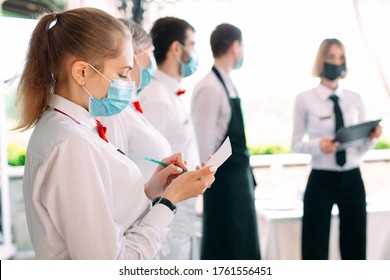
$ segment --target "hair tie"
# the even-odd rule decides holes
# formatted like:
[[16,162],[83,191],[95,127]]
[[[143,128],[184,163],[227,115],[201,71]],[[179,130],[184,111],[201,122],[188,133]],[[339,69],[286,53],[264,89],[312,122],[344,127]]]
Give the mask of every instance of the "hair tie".
[[53,16],[51,21],[49,22],[48,22],[46,30],[48,31],[49,30],[54,26],[56,25],[58,18],[58,14],[57,12],[53,12],[52,14]]

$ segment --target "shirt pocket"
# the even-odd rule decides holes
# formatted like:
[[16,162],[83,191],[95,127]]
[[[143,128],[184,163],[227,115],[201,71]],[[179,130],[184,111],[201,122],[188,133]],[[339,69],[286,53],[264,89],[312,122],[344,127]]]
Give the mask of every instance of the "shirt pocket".
[[360,122],[360,113],[358,109],[349,107],[351,108],[345,108],[343,112],[344,126],[349,126],[357,124]]
[[329,124],[333,123],[334,121],[334,115],[328,112],[311,112],[308,117],[308,123],[309,127],[318,126],[323,127],[324,125],[329,126]]
[[317,112],[312,111],[310,115],[308,117],[308,123],[307,127],[309,134],[313,137],[315,137],[330,136],[334,134],[335,126],[335,122],[334,115],[331,113],[325,111],[321,111]]

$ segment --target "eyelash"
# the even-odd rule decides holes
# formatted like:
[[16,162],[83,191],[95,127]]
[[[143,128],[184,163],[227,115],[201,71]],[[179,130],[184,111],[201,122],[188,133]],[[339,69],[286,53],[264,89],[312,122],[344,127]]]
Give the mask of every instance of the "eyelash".
[[127,79],[127,77],[128,76],[124,75],[119,74],[118,76],[122,79]]

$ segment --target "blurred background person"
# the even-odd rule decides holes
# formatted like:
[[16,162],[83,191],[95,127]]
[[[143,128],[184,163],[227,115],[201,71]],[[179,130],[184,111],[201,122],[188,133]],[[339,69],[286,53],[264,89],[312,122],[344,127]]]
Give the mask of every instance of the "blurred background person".
[[311,170],[304,195],[304,208],[302,230],[302,259],[328,259],[330,225],[332,208],[334,204],[338,205],[340,225],[340,251],[342,259],[366,259],[366,193],[359,166],[365,153],[374,146],[375,140],[381,135],[382,129],[380,125],[375,128],[365,142],[361,145],[348,147],[344,150],[338,150],[339,143],[333,141],[337,130],[343,126],[348,126],[366,121],[365,111],[362,97],[357,93],[341,87],[340,80],[346,77],[348,69],[344,45],[337,39],[332,38],[323,40],[319,47],[313,68],[313,77],[320,77],[320,83],[317,87],[298,94],[295,100],[293,120],[292,150],[297,153],[306,153],[311,155]]
[[146,31],[140,24],[136,23],[131,20],[120,18],[120,19],[131,31],[133,36],[134,58],[134,66],[131,72],[130,72],[132,80],[136,83],[137,87],[137,93],[139,92],[146,86],[151,82],[157,69],[157,67],[153,53],[154,48],[152,40],[150,36]]
[[[139,93],[139,99],[146,118],[160,133],[164,135],[170,144],[172,151],[181,151],[187,163],[187,168],[191,170],[200,163],[198,147],[192,122],[181,97],[185,93],[180,84],[182,78],[189,76],[197,70],[198,62],[194,52],[195,38],[195,28],[184,20],[174,17],[164,17],[155,21],[150,32],[154,47],[154,55],[158,68],[155,74],[155,79]],[[167,235],[170,253],[160,257],[164,259],[193,259],[196,255],[196,249],[194,243],[196,212],[195,206],[196,198],[184,201],[178,205],[178,212]]]
[[241,68],[244,60],[244,46],[241,30],[235,26],[225,23],[217,26],[210,36],[210,44],[214,59],[214,64],[211,71],[195,85],[191,103],[191,114],[197,135],[201,159],[205,160],[218,149],[228,135],[232,145],[232,156],[221,166],[211,189],[204,194],[203,227],[201,259],[234,259],[238,260],[253,259],[260,259],[259,240],[254,199],[254,191],[256,183],[250,165],[244,127],[244,122],[241,109],[241,101],[237,90],[230,76],[232,71]]

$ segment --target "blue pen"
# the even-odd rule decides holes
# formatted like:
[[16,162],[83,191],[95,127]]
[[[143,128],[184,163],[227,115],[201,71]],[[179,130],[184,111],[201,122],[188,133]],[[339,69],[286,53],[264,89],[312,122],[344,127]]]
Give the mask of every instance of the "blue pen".
[[[145,156],[144,159],[145,160],[158,164],[164,167],[166,167],[170,165],[166,163],[152,158]],[[187,172],[187,170],[183,170],[183,174],[185,172]]]

